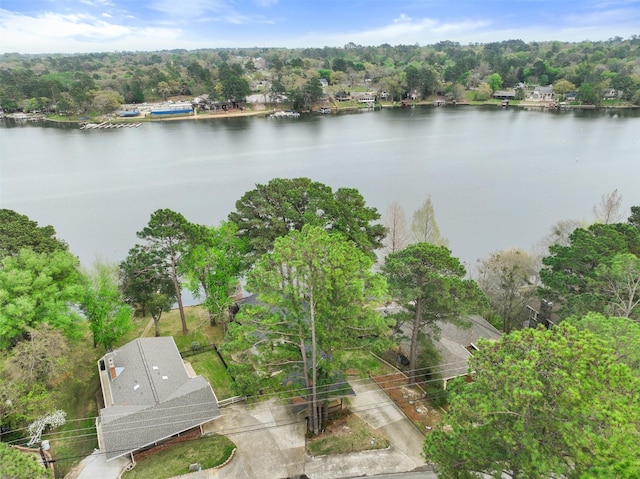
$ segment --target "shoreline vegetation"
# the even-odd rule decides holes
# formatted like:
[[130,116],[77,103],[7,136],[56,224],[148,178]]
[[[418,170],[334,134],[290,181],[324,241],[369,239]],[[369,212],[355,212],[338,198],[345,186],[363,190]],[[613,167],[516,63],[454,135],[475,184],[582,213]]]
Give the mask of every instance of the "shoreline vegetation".
[[[640,106],[624,104],[595,106],[587,104],[565,105],[559,107],[543,102],[521,101],[511,101],[506,107],[499,101],[472,102],[468,101],[453,103],[437,104],[438,99],[428,101],[394,102],[377,102],[374,106],[344,105],[321,105],[316,109],[304,111],[305,114],[317,113],[319,109],[330,110],[330,114],[348,113],[393,108],[407,108],[420,107],[447,108],[471,106],[476,107],[520,108],[540,110],[597,110],[601,111],[612,110],[629,110],[640,109]],[[71,124],[98,122],[120,123],[125,124],[143,122],[157,122],[187,120],[210,120],[243,117],[268,117],[278,112],[292,110],[284,103],[281,108],[268,107],[264,104],[254,104],[250,104],[260,109],[247,108],[218,111],[196,112],[189,114],[178,114],[153,118],[147,115],[141,115],[133,117],[122,117],[111,115],[105,115],[89,119],[79,118],[63,118],[55,115],[49,116],[27,114],[19,118],[27,120]],[[6,118],[12,118],[12,115],[5,115]]]

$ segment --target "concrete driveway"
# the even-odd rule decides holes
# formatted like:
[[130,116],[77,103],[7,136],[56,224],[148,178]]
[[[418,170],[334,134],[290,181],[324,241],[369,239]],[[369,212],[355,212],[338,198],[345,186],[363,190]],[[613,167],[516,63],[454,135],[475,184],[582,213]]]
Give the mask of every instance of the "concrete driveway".
[[127,458],[117,458],[107,462],[105,455],[96,450],[96,451],[82,460],[80,464],[73,469],[70,473],[65,476],[65,479],[116,479],[120,477],[120,473],[131,461]]
[[189,479],[213,479],[284,478],[305,474],[312,479],[331,479],[428,469],[421,454],[424,437],[372,380],[357,379],[350,382],[357,396],[351,398],[351,409],[374,428],[380,430],[391,443],[390,449],[330,456],[314,457],[305,454],[305,418],[297,416],[291,407],[275,399],[255,405],[237,404],[220,409],[223,415],[206,426],[206,432],[215,432],[230,437],[238,447],[235,457],[225,466],[217,470],[209,470],[189,475]]

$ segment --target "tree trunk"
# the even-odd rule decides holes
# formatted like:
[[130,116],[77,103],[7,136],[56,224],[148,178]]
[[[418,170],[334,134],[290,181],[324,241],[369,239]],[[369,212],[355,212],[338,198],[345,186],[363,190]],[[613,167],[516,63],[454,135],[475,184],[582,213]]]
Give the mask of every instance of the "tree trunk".
[[172,279],[174,286],[181,320],[182,324],[182,333],[185,334],[188,332],[181,294],[181,288],[178,279],[177,268],[174,256],[172,254],[171,257]]
[[160,337],[160,331],[159,326],[160,316],[156,317],[154,315],[153,319],[154,323],[155,337]]
[[320,416],[318,412],[317,391],[317,350],[315,324],[315,314],[313,294],[313,290],[312,287],[309,296],[310,327],[311,329],[311,339],[312,343],[311,348],[311,358],[312,364],[311,363],[312,376],[312,420],[313,434],[317,436],[320,432]]
[[416,302],[416,309],[413,321],[411,341],[410,345],[409,364],[410,371],[409,372],[409,385],[415,384],[416,380],[417,359],[418,353],[418,344],[419,332],[421,321],[422,299],[418,298]]

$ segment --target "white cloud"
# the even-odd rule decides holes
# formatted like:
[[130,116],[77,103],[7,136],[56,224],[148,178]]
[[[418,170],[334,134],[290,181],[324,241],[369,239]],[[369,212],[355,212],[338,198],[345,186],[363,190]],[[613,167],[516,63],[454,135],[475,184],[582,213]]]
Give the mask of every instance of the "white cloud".
[[52,13],[46,13],[33,17],[0,10],[0,29],[3,33],[3,40],[0,46],[0,52],[41,53],[70,53],[94,51],[129,50],[154,50],[168,48],[181,48],[175,44],[179,41],[180,30],[171,28],[133,27],[111,23],[100,18],[84,14],[73,14],[69,15]]

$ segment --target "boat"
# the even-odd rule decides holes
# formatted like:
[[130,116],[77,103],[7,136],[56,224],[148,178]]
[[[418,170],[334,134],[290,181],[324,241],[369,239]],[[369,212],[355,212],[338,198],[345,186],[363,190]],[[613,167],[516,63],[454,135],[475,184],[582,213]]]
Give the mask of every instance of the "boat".
[[118,116],[126,118],[139,116],[141,114],[139,110],[128,110],[126,111],[120,111],[116,114],[118,114]]
[[288,111],[277,111],[271,114],[270,117],[273,118],[286,118],[284,117],[296,118],[300,117],[300,113],[299,112],[287,110]]

